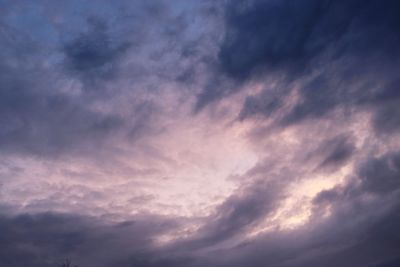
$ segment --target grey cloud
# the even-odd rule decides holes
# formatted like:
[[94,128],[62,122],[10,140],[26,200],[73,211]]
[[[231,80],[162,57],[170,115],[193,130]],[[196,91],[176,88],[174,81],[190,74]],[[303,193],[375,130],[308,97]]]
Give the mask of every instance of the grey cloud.
[[400,188],[400,153],[398,152],[389,152],[379,157],[368,157],[358,164],[355,173],[349,183],[345,186],[323,191],[316,196],[314,200],[315,204],[334,203],[337,201],[353,201],[358,198],[362,197],[366,193],[375,193],[381,198],[388,197],[397,192]]
[[[226,75],[240,85],[223,87],[218,84],[210,88],[205,88],[199,99],[203,107],[208,104],[237,91],[241,88],[240,83],[249,78],[253,72],[261,67],[273,68],[286,66],[291,69],[292,75],[297,74],[300,68],[296,67],[296,64],[303,65],[309,60],[305,48],[305,44],[310,37],[313,25],[322,15],[318,10],[323,8],[325,1],[300,1],[228,1],[225,10],[225,22],[226,30],[219,50],[217,62],[213,63],[220,76]],[[223,90],[224,94],[219,93]]]
[[400,265],[400,259],[398,258],[391,260],[369,265],[368,267],[395,267]]
[[66,57],[66,64],[67,68],[84,80],[103,79],[111,78],[115,73],[118,61],[130,47],[132,45],[127,41],[120,43],[110,36],[107,22],[99,18],[92,17],[88,19],[89,30],[85,33],[82,33],[77,37],[64,45],[63,50]]
[[387,103],[383,106],[377,108],[376,112],[372,120],[373,125],[375,130],[378,134],[391,133],[398,131],[400,129],[399,124],[400,126],[400,109],[399,107],[400,101],[393,101],[393,100],[388,103]]
[[327,77],[322,76],[318,76],[310,82],[302,87],[300,91],[303,98],[303,100],[294,107],[284,119],[283,124],[289,124],[300,121],[306,118],[311,117],[322,117],[334,108],[337,104],[336,86],[330,83]]
[[373,192],[380,194],[387,194],[399,189],[400,187],[400,153],[391,153],[383,156],[379,158],[373,158],[365,163],[360,170],[360,176],[362,183],[364,189]]
[[[330,190],[323,191],[313,200],[314,210],[309,222],[293,230],[277,230],[261,234],[254,238],[243,242],[236,246],[227,248],[217,249],[206,256],[208,266],[241,266],[245,265],[286,267],[327,266],[363,267],[368,266],[394,266],[398,261],[398,256],[400,241],[397,229],[400,223],[398,200],[400,196],[396,182],[399,175],[398,153],[390,153],[378,158],[368,158],[358,164],[355,172],[347,184]],[[247,217],[248,212],[246,208],[241,209],[241,201],[234,210],[238,212],[236,217],[241,218],[240,214],[254,223],[261,215],[266,217],[268,213],[265,209],[256,216]],[[378,197],[369,201],[365,200],[371,192],[377,193]],[[332,143],[346,140],[346,136],[340,136],[332,139]],[[326,218],[321,211],[326,211],[329,206],[330,214]],[[259,205],[252,205],[251,211]]]
[[[244,82],[254,79],[268,82],[267,76],[284,76],[284,80],[273,93],[270,88],[255,96],[249,96],[245,101],[239,119],[245,119],[257,115],[269,117],[279,113],[277,125],[285,126],[301,122],[306,119],[321,119],[337,108],[345,109],[348,113],[359,110],[369,110],[375,114],[372,123],[377,133],[397,131],[397,95],[398,79],[393,69],[398,69],[399,41],[396,34],[400,26],[398,18],[398,3],[392,0],[382,1],[320,1],[307,0],[303,1],[229,1],[226,8],[225,22],[226,32],[220,48],[218,68],[221,76],[227,75],[234,85],[215,84],[211,89],[205,88],[198,101],[202,106],[227,96],[246,87]],[[282,105],[293,90],[298,90],[300,99],[289,112],[280,115]],[[386,103],[390,107],[381,107]]]
[[0,265],[14,267],[29,266],[33,267],[56,266],[66,258],[70,258],[79,266],[113,266],[121,264],[117,266],[161,266],[165,260],[160,259],[161,253],[155,254],[157,250],[152,242],[152,238],[177,226],[175,221],[165,218],[147,216],[137,217],[134,221],[115,224],[105,223],[98,219],[94,218],[62,214],[42,213],[44,214],[8,216],[1,215],[0,220],[1,229],[0,236],[2,247],[0,254]]
[[262,116],[267,116],[267,117],[271,115],[282,106],[283,102],[282,96],[282,92],[278,90],[285,90],[285,88],[280,88],[274,91],[264,90],[260,93],[256,95],[246,97],[245,101],[239,115],[239,120],[244,120],[244,119],[262,114]]
[[277,207],[279,202],[283,196],[278,182],[255,181],[251,186],[240,189],[217,208],[214,216],[208,220],[206,225],[199,231],[199,241],[204,246],[208,246],[217,244],[220,242],[234,238],[250,228],[250,226],[253,226],[262,219],[267,218]]
[[[0,120],[3,126],[0,135],[0,145],[4,151],[40,154],[56,154],[60,151],[73,150],[74,146],[89,140],[84,137],[90,135],[94,140],[106,136],[115,129],[120,128],[123,124],[123,119],[116,115],[99,114],[90,110],[84,102],[76,97],[51,92],[53,88],[52,74],[45,70],[17,69],[2,64],[0,81],[1,91],[0,107],[1,111]],[[24,73],[22,78],[20,72]]]
[[[220,57],[223,66],[227,72],[233,75],[243,75],[260,65],[267,65],[281,67],[290,64],[305,66],[304,64],[322,51],[335,45],[339,54],[366,52],[376,48],[380,45],[387,46],[394,46],[393,40],[383,34],[394,34],[399,25],[396,10],[399,4],[395,1],[361,1],[357,0],[347,1],[323,1],[306,0],[302,1],[230,1],[227,6],[226,19],[227,32],[221,46]],[[368,40],[373,41],[356,50],[347,43],[336,43],[357,33],[352,30],[360,32],[358,39],[352,39],[354,45],[361,45],[363,41]],[[378,43],[372,39],[378,36],[382,38],[383,43]],[[378,27],[380,32],[375,31]]]
[[[363,194],[343,196],[336,195],[332,192],[329,196],[324,192],[324,198],[331,207],[331,213],[329,217],[324,219],[320,214],[314,211],[314,219],[303,226],[293,230],[278,230],[263,234],[238,246],[231,249],[217,251],[214,256],[216,260],[216,266],[241,266],[249,264],[255,266],[302,267],[311,266],[343,266],[348,267],[383,266],[393,264],[398,261],[398,247],[400,243],[400,237],[396,230],[400,223],[400,219],[398,215],[399,207],[396,203],[400,195],[387,199],[379,199],[368,203],[363,200]],[[324,205],[320,201],[318,205]]]
[[305,43],[307,42],[315,24],[322,15],[322,9],[325,4],[325,1],[305,1],[301,2],[281,1],[230,1],[227,7],[226,23],[228,28],[225,37],[221,46],[219,57],[223,67],[229,74],[235,77],[245,77],[257,66],[265,64],[275,65],[284,64],[285,62],[305,60]]
[[365,97],[359,100],[363,102],[374,107],[376,110],[372,119],[372,123],[377,134],[392,133],[398,130],[398,120],[400,97],[399,91],[400,83],[399,79],[396,78],[392,81],[390,81],[381,85],[376,85],[377,89],[373,90],[370,94]]
[[320,153],[324,154],[325,158],[321,163],[320,166],[323,167],[339,166],[345,162],[351,157],[355,150],[355,146],[352,141],[352,136],[347,135],[343,134],[342,135],[336,136],[328,140],[322,145],[321,145],[319,149]]
[[[0,145],[3,153],[11,153],[50,156],[60,155],[64,152],[89,152],[95,148],[100,148],[107,145],[111,138],[119,134],[125,135],[130,141],[135,140],[149,131],[150,117],[158,111],[150,101],[132,103],[132,109],[130,113],[134,112],[134,117],[128,118],[113,110],[104,113],[93,107],[93,103],[99,100],[110,99],[106,92],[81,92],[74,80],[64,73],[57,63],[57,52],[50,47],[43,47],[23,31],[14,27],[7,22],[1,21],[0,50],[0,122],[2,126],[0,132]],[[107,32],[107,23],[97,18],[92,18],[89,23],[91,28],[88,32],[79,36],[64,47],[67,57],[65,61],[69,69],[85,80],[83,88],[87,89],[87,82],[105,78],[112,73],[112,67],[128,49],[128,43],[114,44]]]
[[[202,91],[198,94],[196,103],[194,107],[194,112],[196,113],[202,110],[208,105],[214,102],[219,99],[226,97],[233,92],[240,90],[240,84],[235,83],[231,81],[222,75],[221,76],[213,75],[212,76],[204,87]],[[211,71],[218,73],[218,70],[211,66]]]
[[[295,229],[276,229],[242,241],[244,235],[273,215],[285,197],[285,188],[304,178],[299,163],[276,157],[274,149],[262,151],[270,156],[239,179],[240,187],[208,216],[196,219],[204,224],[190,237],[181,237],[165,246],[154,244],[153,240],[183,224],[184,218],[168,218],[152,215],[138,215],[122,223],[105,223],[105,219],[53,213],[14,215],[11,209],[0,207],[0,261],[0,265],[15,267],[23,266],[42,267],[53,266],[66,257],[72,258],[80,267],[135,266],[209,266],[213,267],[236,266],[308,267],[312,266],[375,267],[391,267],[399,264],[400,188],[400,152],[388,152],[382,156],[366,156],[364,151],[356,151],[354,136],[336,124],[342,134],[330,133],[317,138],[322,144],[300,144],[301,155],[293,156],[294,161],[307,157],[308,147],[314,147],[311,153],[321,170],[336,169],[351,159],[359,162],[346,184],[321,192],[314,198],[311,220]],[[173,77],[183,84],[197,83],[201,73],[196,64],[207,67],[204,76],[209,79],[198,96],[194,110],[199,111],[212,102],[244,89],[248,81],[267,82],[267,75],[279,77],[276,88],[265,87],[259,94],[247,96],[239,116],[240,120],[250,119],[254,116],[274,118],[276,129],[314,119],[331,123],[328,116],[339,107],[348,116],[355,110],[371,112],[373,127],[379,139],[399,130],[399,82],[397,75],[400,48],[397,33],[400,27],[398,1],[356,0],[344,1],[291,0],[232,1],[227,2],[225,24],[226,29],[217,58],[211,59],[202,46],[211,40],[204,38],[186,39],[188,17],[175,19],[168,27],[154,31],[151,41],[139,39],[138,43],[156,47],[149,50],[151,67],[144,72],[158,84]],[[149,102],[136,103],[136,92],[132,92],[132,119],[116,113],[95,112],[91,104],[123,91],[85,90],[77,95],[60,87],[78,79],[83,82],[85,88],[99,88],[107,81],[119,82],[119,65],[136,46],[131,40],[116,37],[109,21],[92,17],[88,22],[89,30],[84,29],[63,44],[61,51],[65,57],[61,66],[45,66],[58,57],[45,61],[46,53],[30,38],[3,23],[0,27],[0,147],[3,154],[39,155],[49,157],[87,151],[96,157],[109,140],[121,133],[131,141],[151,133],[151,117],[154,112],[163,112]],[[47,209],[55,202],[75,196],[77,201],[86,201],[81,192],[94,199],[102,197],[101,193],[90,188],[70,188],[63,193],[54,192],[49,199],[40,199],[30,204]],[[141,19],[148,22],[152,15],[161,16],[166,7],[152,3]],[[145,205],[149,199],[157,198],[150,189],[148,194],[131,194],[129,202]],[[71,171],[67,177],[74,179],[95,178],[96,174]],[[288,112],[284,109],[290,93],[298,93],[299,99]],[[144,176],[153,170],[142,170],[129,169],[123,174]],[[273,169],[273,160],[284,161],[282,169]],[[5,175],[17,175],[18,170],[9,170]],[[134,75],[129,67],[122,75]],[[296,153],[289,149],[276,155]],[[121,177],[121,169],[111,174]],[[152,90],[145,81],[144,90]],[[110,166],[118,160],[108,159]],[[187,60],[181,66],[177,60]],[[274,173],[280,177],[268,177]]]

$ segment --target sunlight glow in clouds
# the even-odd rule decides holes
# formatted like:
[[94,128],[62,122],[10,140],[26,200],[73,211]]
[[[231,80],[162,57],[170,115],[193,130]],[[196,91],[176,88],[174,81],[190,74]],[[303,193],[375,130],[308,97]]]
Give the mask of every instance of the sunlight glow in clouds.
[[[130,216],[142,212],[147,212],[165,215],[186,216],[205,216],[226,198],[230,195],[236,186],[231,176],[242,175],[256,163],[257,155],[250,149],[245,138],[245,129],[237,125],[229,126],[224,121],[213,125],[201,118],[195,119],[189,119],[173,122],[173,127],[167,131],[158,135],[156,140],[150,139],[146,149],[158,148],[137,161],[134,151],[127,150],[123,156],[119,156],[118,165],[108,164],[99,167],[94,163],[77,161],[65,162],[56,167],[33,161],[22,161],[19,165],[24,166],[31,164],[30,170],[35,172],[21,174],[22,181],[26,181],[28,175],[37,177],[29,185],[30,195],[19,196],[19,188],[25,186],[20,182],[7,184],[4,197],[7,202],[16,206],[20,205],[23,210],[37,210],[48,209],[39,204],[42,199],[51,198],[54,210],[65,212],[91,213],[99,215],[103,213],[114,213],[120,217]],[[52,193],[63,189],[73,194],[76,199],[68,204],[64,202],[70,199],[58,198]],[[95,181],[89,177],[84,180],[79,179],[83,175],[96,176]],[[75,204],[85,198],[85,208]],[[130,153],[134,153],[132,160]],[[51,182],[47,179],[51,175]]]

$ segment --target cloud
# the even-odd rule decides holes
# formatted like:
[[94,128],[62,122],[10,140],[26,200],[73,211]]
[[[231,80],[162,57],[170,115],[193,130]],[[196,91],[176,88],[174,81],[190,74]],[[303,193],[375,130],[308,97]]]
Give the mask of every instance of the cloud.
[[[323,1],[306,0],[293,3],[292,1],[230,1],[227,6],[226,13],[226,34],[222,43],[219,56],[224,69],[231,75],[247,75],[255,68],[263,65],[291,69],[290,64],[308,68],[305,63],[309,64],[312,59],[324,51],[333,47],[342,57],[344,53],[366,53],[371,52],[379,46],[392,46],[394,40],[384,34],[394,34],[398,26],[395,9],[398,4],[394,1],[379,2],[375,1]],[[379,43],[375,41],[364,45],[358,52],[351,47],[345,47],[346,44],[350,44],[348,38],[352,38],[352,44],[357,45],[366,40],[373,41],[373,37],[383,37]],[[355,36],[357,30],[360,34]]]
[[[212,102],[228,97],[233,93],[246,90],[254,79],[265,84],[264,90],[256,95],[248,94],[239,117],[244,119],[262,115],[269,118],[279,114],[278,125],[285,126],[295,124],[307,119],[320,119],[339,109],[353,112],[368,110],[376,114],[373,123],[377,132],[397,130],[395,117],[388,114],[397,113],[395,92],[397,77],[393,70],[398,68],[398,61],[385,51],[391,51],[397,56],[399,52],[398,45],[399,40],[395,37],[399,27],[396,1],[320,1],[306,0],[304,1],[228,1],[225,12],[225,34],[221,43],[216,68],[221,78],[230,82],[220,83],[211,82],[212,89],[205,88],[199,97],[198,105],[202,107]],[[288,111],[286,105],[294,96],[299,96]],[[389,108],[376,107],[387,101]],[[267,85],[272,81],[281,81],[274,85]],[[391,95],[395,98],[389,99],[383,95]]]
[[0,172],[1,186],[0,203],[0,265],[13,267],[26,266],[54,266],[69,257],[80,267],[139,266],[233,267],[237,266],[308,267],[312,266],[376,267],[397,266],[399,259],[400,192],[399,93],[399,2],[394,0],[320,0],[201,1],[113,1],[83,2],[71,0],[55,4],[45,1],[27,5],[18,1],[5,1],[7,8],[0,11]]
[[[51,153],[63,148],[67,147],[77,141],[75,133],[79,132],[83,133],[99,131],[106,133],[109,128],[120,123],[118,117],[106,116],[99,115],[89,111],[73,98],[52,93],[48,83],[40,80],[35,80],[40,74],[42,78],[51,78],[46,72],[42,72],[30,68],[25,70],[21,68],[15,68],[2,64],[1,68],[2,76],[0,80],[1,86],[1,114],[0,119],[4,127],[0,135],[0,143],[4,150],[8,150],[16,152],[21,151],[27,151],[35,153]],[[17,62],[22,65],[27,63]],[[8,58],[3,58],[4,62]]]
[[326,154],[325,159],[321,163],[320,167],[328,167],[334,165],[340,165],[347,161],[353,154],[355,149],[354,145],[351,141],[351,137],[344,135],[340,135],[326,141],[320,148],[321,153]]
[[[17,68],[5,65],[0,66],[2,72],[0,81],[1,85],[1,113],[0,118],[3,128],[0,134],[0,145],[4,151],[19,153],[29,153],[45,155],[57,154],[61,151],[71,150],[88,140],[84,136],[91,135],[95,139],[104,137],[121,127],[124,123],[120,116],[111,114],[103,114],[92,111],[87,104],[77,97],[67,95],[57,92],[54,86],[53,74],[37,66],[25,67],[20,66],[26,63],[21,61]],[[10,58],[2,58],[6,60]]]
[[300,2],[282,1],[248,1],[244,2],[236,1],[232,1],[227,5],[226,16],[227,31],[221,46],[219,57],[223,68],[229,74],[235,77],[247,77],[255,67],[266,64],[273,66],[289,63],[300,62],[308,57],[306,50],[306,46],[315,25],[323,14],[323,10],[324,2],[318,1],[304,1]]
[[64,45],[63,50],[66,57],[65,62],[66,66],[69,70],[85,80],[102,79],[110,79],[116,72],[116,67],[117,63],[131,46],[131,44],[127,41],[120,43],[116,43],[115,39],[109,35],[107,22],[99,18],[91,17],[87,19],[89,28],[87,32],[81,34]]
[[399,189],[400,185],[399,173],[400,171],[400,155],[398,152],[385,155],[379,158],[374,158],[365,163],[360,172],[361,181],[364,189],[378,194],[386,194],[390,193]]
[[[365,166],[371,166],[372,172],[367,171],[376,182],[385,182],[389,166],[373,164],[382,160],[391,159],[396,155],[385,155],[378,159],[369,159],[358,165],[358,176],[353,178],[347,186],[321,192],[314,200],[315,207],[310,221],[297,229],[289,230],[273,231],[262,234],[250,240],[230,249],[218,250],[214,256],[216,266],[241,266],[246,263],[255,266],[319,266],[323,264],[330,266],[386,266],[398,262],[397,247],[400,241],[396,228],[400,222],[398,214],[399,208],[397,201],[399,197],[399,192],[394,192],[390,195],[384,193],[377,198],[369,198],[369,181],[365,180]],[[321,209],[330,209],[330,215],[326,218],[320,213]],[[361,178],[361,184],[352,183]],[[397,174],[399,170],[391,170]]]
[[[44,45],[39,41],[31,37],[26,31],[15,26],[15,22],[4,19],[1,24],[1,33],[0,94],[0,121],[3,126],[0,132],[0,143],[3,153],[50,156],[79,152],[85,153],[115,141],[117,136],[132,141],[151,131],[149,125],[150,116],[158,112],[153,100],[141,99],[137,91],[135,99],[131,99],[129,107],[123,107],[119,99],[109,94],[109,89],[104,82],[113,75],[117,73],[115,67],[131,45],[126,39],[114,44],[115,36],[109,35],[107,22],[97,17],[89,17],[87,30],[63,45],[64,60],[58,48],[49,44]],[[107,89],[95,93],[87,88],[106,88]],[[119,86],[127,82],[120,79],[114,81]],[[52,21],[47,21],[49,28]],[[119,93],[126,90],[119,88]],[[113,107],[119,105],[118,109]]]
[[[157,254],[152,240],[155,236],[176,227],[175,221],[166,218],[146,217],[147,216],[138,217],[133,221],[128,221],[120,223],[106,223],[96,218],[84,217],[62,214],[44,213],[34,215],[24,214],[13,216],[1,215],[0,219],[1,231],[0,239],[4,245],[0,254],[0,264],[7,266],[58,266],[65,258],[69,258],[79,266],[110,266],[114,264],[121,264],[118,266],[130,266],[135,263],[141,266],[148,266],[158,261],[163,262]],[[158,263],[153,266],[160,266]]]
[[212,215],[205,219],[204,225],[198,230],[194,236],[184,240],[182,244],[178,243],[177,246],[185,250],[189,248],[193,250],[217,246],[221,243],[234,240],[244,234],[262,220],[270,216],[276,210],[281,199],[283,198],[281,185],[275,181],[266,182],[264,181],[253,181],[251,185],[241,187],[220,205],[216,209]]

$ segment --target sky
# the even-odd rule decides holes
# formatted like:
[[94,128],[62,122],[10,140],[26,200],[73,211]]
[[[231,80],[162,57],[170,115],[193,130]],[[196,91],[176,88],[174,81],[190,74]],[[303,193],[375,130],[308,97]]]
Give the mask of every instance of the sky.
[[396,267],[400,266],[400,80],[400,2],[396,0],[119,0],[32,0],[0,0],[0,267],[57,267],[67,258],[79,267]]

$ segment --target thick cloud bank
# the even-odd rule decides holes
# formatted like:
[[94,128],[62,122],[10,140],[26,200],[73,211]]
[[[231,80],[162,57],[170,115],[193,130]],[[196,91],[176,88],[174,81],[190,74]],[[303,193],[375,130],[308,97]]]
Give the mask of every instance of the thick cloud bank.
[[109,1],[18,1],[0,0],[0,267],[56,267],[68,258],[79,267],[204,267],[268,266],[273,267],[400,267],[400,77],[400,2],[393,0],[258,0],[198,1],[193,0]]

